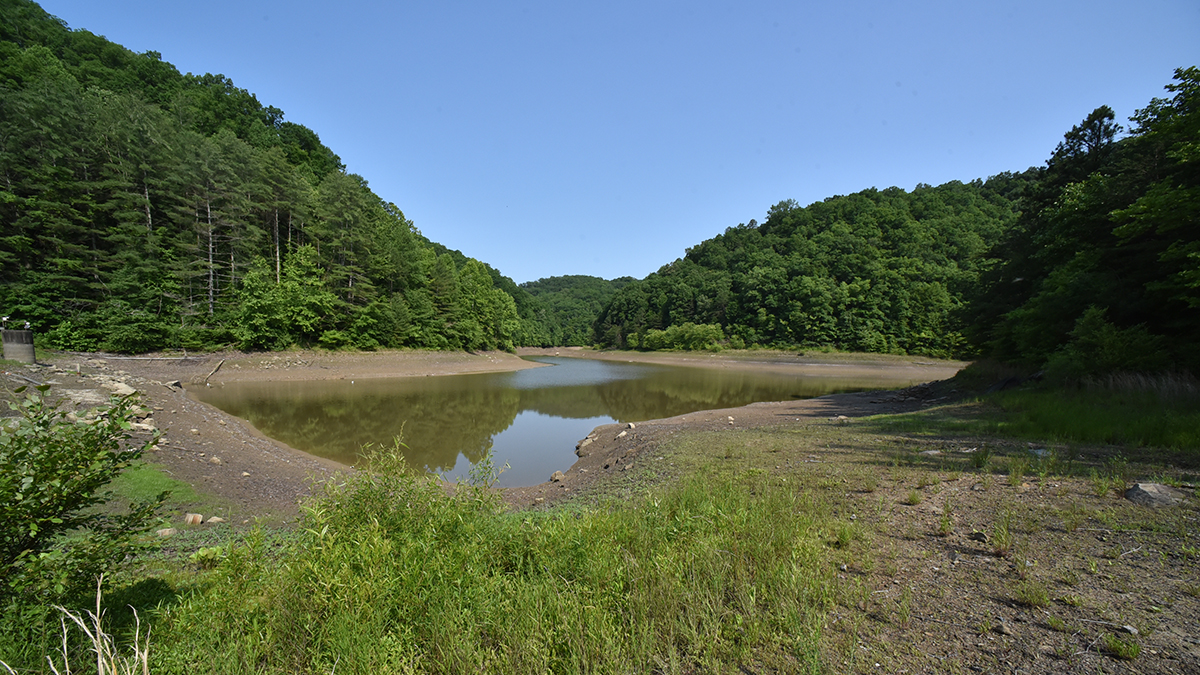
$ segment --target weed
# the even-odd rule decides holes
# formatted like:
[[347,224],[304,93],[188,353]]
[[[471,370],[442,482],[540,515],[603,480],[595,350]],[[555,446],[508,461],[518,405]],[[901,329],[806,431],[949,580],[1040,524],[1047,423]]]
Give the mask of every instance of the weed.
[[1088,559],[1087,564],[1088,570],[1090,574],[1094,575],[1098,573],[1098,565],[1097,561],[1093,559]]
[[857,538],[857,534],[854,524],[844,523],[838,523],[835,527],[833,544],[835,548],[844,549],[848,547],[853,540]]
[[1049,616],[1047,619],[1047,623],[1050,628],[1055,631],[1064,633],[1071,632],[1071,630],[1062,619],[1054,616]]
[[1032,580],[1027,579],[1018,583],[1014,591],[1014,595],[1013,599],[1020,604],[1030,607],[1035,607],[1039,608],[1048,606],[1050,601],[1049,592],[1045,584]]
[[1078,595],[1071,594],[1060,597],[1059,601],[1066,605],[1074,607],[1081,607],[1084,605],[1082,597]]
[[994,556],[1003,557],[1007,557],[1012,550],[1015,540],[1012,530],[1012,520],[1013,516],[1011,511],[1007,509],[1001,513],[1000,517],[994,525],[991,539]]
[[951,499],[947,497],[943,504],[942,514],[941,515],[937,532],[938,536],[949,536],[953,531],[953,523],[952,519],[953,503]]
[[1009,460],[1008,471],[1008,483],[1015,488],[1021,485],[1024,476],[1028,468],[1028,461],[1023,458],[1013,458]]
[[1184,592],[1189,595],[1193,597],[1200,598],[1200,584],[1189,584],[1184,586]]
[[212,569],[216,567],[225,556],[225,551],[219,546],[202,547],[189,557],[190,562],[198,565],[203,569]]
[[1058,514],[1063,523],[1064,530],[1067,532],[1074,532],[1088,519],[1088,512],[1077,504],[1072,503],[1066,508],[1058,511]]
[[1058,572],[1057,578],[1062,583],[1069,586],[1078,586],[1080,582],[1080,577],[1074,570],[1068,569],[1063,569]]
[[1090,472],[1090,480],[1093,494],[1097,497],[1103,497],[1107,495],[1112,487],[1108,477],[1100,474],[1094,467]]
[[1103,637],[1105,652],[1114,657],[1123,660],[1134,660],[1140,653],[1140,645],[1131,640],[1123,640],[1111,634],[1105,634]]
[[910,587],[904,586],[899,604],[897,616],[900,627],[905,628],[910,624],[912,613],[912,592]]
[[973,468],[980,471],[986,471],[990,463],[991,457],[991,451],[986,445],[971,454],[970,463]]
[[915,489],[910,489],[904,503],[913,506],[920,504],[922,502],[923,498],[920,492]]

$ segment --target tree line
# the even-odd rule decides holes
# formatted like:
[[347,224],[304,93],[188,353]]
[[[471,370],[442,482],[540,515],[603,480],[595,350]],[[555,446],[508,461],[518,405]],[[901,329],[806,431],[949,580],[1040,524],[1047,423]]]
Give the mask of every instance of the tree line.
[[640,281],[624,286],[602,310],[594,323],[594,337],[602,346],[624,348],[710,348],[714,346],[833,347],[850,350],[970,357],[985,356],[1077,377],[1115,371],[1196,370],[1200,317],[1200,69],[1178,68],[1165,96],[1136,111],[1126,136],[1110,108],[1102,105],[1067,132],[1044,166],[967,183],[867,190],[801,207],[792,200],[773,205],[762,224],[750,221],[689,249],[686,255]]
[[399,208],[375,195],[362,177],[347,173],[339,158],[312,132],[219,75],[182,75],[155,53],[136,54],[86,31],[71,30],[30,1],[8,0],[0,10],[0,267],[0,301],[6,314],[33,322],[46,346],[77,350],[147,351],[171,347],[200,349],[233,345],[249,349],[279,349],[295,344],[366,348],[506,349],[542,340],[526,294],[490,267],[426,240]]
[[522,345],[662,349],[808,347],[965,357],[983,355],[1080,374],[1100,369],[1195,369],[1194,338],[1200,328],[1197,160],[1197,69],[1179,69],[1167,94],[1134,114],[1127,132],[1103,105],[1067,133],[1044,166],[965,183],[867,190],[802,206],[789,199],[771,206],[763,221],[730,227],[642,280],[563,276],[518,285],[497,270],[425,238],[399,207],[380,198],[309,130],[220,75],[181,74],[154,52],[136,54],[85,30],[72,30],[29,0],[5,0],[0,6],[0,301],[4,314],[33,322],[44,346],[76,350],[146,351],[165,348],[281,349],[292,345],[359,348],[508,349]]

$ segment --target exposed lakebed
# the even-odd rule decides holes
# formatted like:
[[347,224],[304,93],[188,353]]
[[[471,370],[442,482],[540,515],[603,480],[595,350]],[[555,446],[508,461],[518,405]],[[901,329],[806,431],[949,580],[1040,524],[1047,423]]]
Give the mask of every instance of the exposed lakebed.
[[554,470],[566,470],[575,461],[574,444],[597,426],[615,422],[631,422],[670,417],[696,411],[737,407],[756,402],[810,398],[832,393],[908,385],[917,381],[897,380],[894,374],[865,375],[858,370],[846,377],[832,367],[814,376],[780,373],[552,357],[530,357],[545,366],[512,372],[444,376],[275,382],[250,380],[191,390],[198,399],[248,421],[263,434],[299,450],[347,464],[355,464],[365,443],[390,445],[394,437],[402,436],[408,464],[453,479],[466,476],[471,467],[490,453],[496,467],[509,466],[497,483],[508,488],[544,482]]

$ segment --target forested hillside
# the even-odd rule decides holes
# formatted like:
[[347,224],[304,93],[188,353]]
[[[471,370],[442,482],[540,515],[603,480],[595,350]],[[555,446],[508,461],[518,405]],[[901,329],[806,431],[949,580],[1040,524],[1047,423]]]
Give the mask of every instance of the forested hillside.
[[603,308],[620,289],[636,281],[631,277],[622,277],[611,281],[583,275],[545,278],[521,284],[520,288],[537,299],[539,315],[548,334],[548,344],[558,346],[585,346],[594,344],[593,322]]
[[398,207],[375,196],[362,177],[347,173],[338,157],[315,134],[220,75],[183,75],[153,52],[138,55],[84,30],[71,30],[30,1],[4,0],[0,5],[0,300],[4,314],[33,324],[46,345],[59,348],[143,351],[167,347],[276,349],[292,345],[484,349],[545,342],[527,295],[486,265],[428,242]]
[[948,355],[961,353],[966,346],[956,314],[990,260],[988,252],[1017,217],[1007,195],[1026,179],[1019,176],[1003,176],[984,183],[950,183],[939,187],[919,186],[911,193],[900,189],[870,190],[801,207],[792,200],[772,206],[764,223],[741,225],[688,250],[687,255],[637,283],[623,288],[596,320],[596,336],[604,345],[670,347],[727,339],[735,346],[833,345],[844,349]]
[[518,285],[487,265],[427,240],[397,206],[380,198],[309,130],[220,75],[181,74],[152,51],[139,55],[83,30],[72,30],[28,0],[0,0],[0,313],[33,324],[44,347],[132,352],[168,348],[403,347],[477,349],[596,344],[617,348],[818,347],[942,356],[986,355],[1076,375],[1115,369],[1152,370],[1195,369],[1200,320],[1200,71],[1181,68],[1165,97],[1136,112],[1128,133],[1104,105],[1069,131],[1044,166],[965,183],[865,191],[802,206],[788,199],[770,208],[764,220],[730,228],[642,280],[563,276]]
[[1197,343],[1200,338],[1200,69],[1177,69],[1166,98],[1156,98],[1132,116],[1132,128],[1125,138],[1112,110],[1102,105],[1070,130],[1020,198],[1021,216],[994,251],[999,263],[985,274],[970,304],[969,334],[986,352],[1004,360],[1049,365],[1066,375],[1085,375],[1121,370],[1146,371],[1198,368]]
[[1177,70],[1167,98],[1156,99],[1135,113],[1127,136],[1108,106],[1101,106],[1068,132],[1044,166],[963,184],[865,191],[801,207],[790,200],[771,207],[763,224],[750,221],[688,250],[685,257],[622,289],[600,313],[595,324],[595,338],[603,346],[694,349],[715,346],[832,346],[840,349],[953,356],[985,355],[1073,377],[1121,370],[1147,372],[1196,369],[1200,314],[1200,72],[1195,67]]

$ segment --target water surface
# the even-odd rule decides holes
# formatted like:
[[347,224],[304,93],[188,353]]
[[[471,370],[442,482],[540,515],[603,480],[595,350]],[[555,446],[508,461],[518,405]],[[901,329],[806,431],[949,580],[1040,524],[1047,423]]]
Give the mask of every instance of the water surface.
[[297,449],[348,464],[355,464],[365,443],[390,445],[393,438],[402,435],[408,464],[453,479],[466,476],[472,466],[491,452],[495,466],[510,465],[500,478],[499,486],[533,485],[545,481],[554,470],[566,470],[575,462],[574,445],[597,425],[664,418],[701,410],[735,407],[755,402],[808,398],[833,393],[900,385],[894,379],[815,377],[691,367],[625,363],[562,357],[529,357],[548,366],[504,373],[356,380],[277,382],[244,382],[191,390],[198,399],[246,420],[264,434]]

